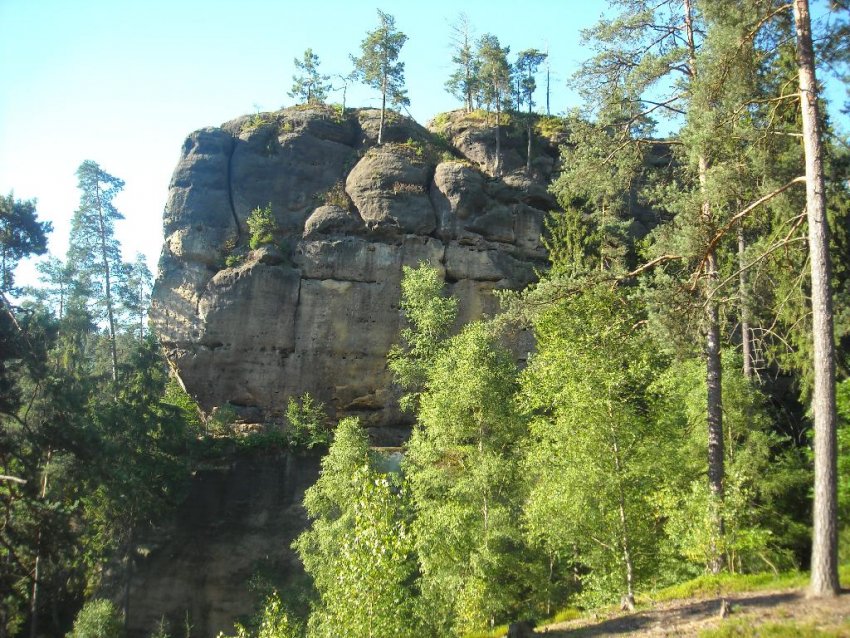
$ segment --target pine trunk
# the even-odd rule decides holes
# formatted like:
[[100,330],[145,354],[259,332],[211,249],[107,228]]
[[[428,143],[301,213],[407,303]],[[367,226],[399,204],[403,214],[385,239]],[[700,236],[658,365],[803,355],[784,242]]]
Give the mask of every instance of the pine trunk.
[[96,190],[98,213],[99,232],[104,270],[104,289],[107,312],[109,332],[110,349],[112,368],[112,380],[117,383],[118,377],[117,349],[114,316],[111,289],[111,279],[107,247],[106,242],[106,232],[99,185],[96,185]]
[[532,151],[532,113],[530,99],[529,100],[529,104],[527,126],[527,136],[528,140],[527,147],[527,155],[526,174],[531,177]]
[[[30,638],[36,638],[38,635],[38,613],[40,590],[41,568],[41,552],[42,532],[41,527],[39,527],[36,540],[36,554],[33,575],[33,580],[30,605]],[[47,456],[42,481],[40,496],[42,502],[45,500],[48,487],[48,476],[52,455],[52,449],[48,449]]]
[[496,122],[495,145],[495,152],[496,156],[494,170],[494,176],[499,177],[501,173],[501,150],[500,146],[501,142],[500,137],[500,126],[501,122],[500,117],[500,96],[497,96],[496,103]]
[[749,380],[753,377],[753,370],[754,364],[750,331],[748,298],[745,262],[745,249],[746,247],[743,228],[739,226],[737,235],[738,243],[739,275],[739,295],[742,348],[743,366],[743,373],[745,378]]
[[[722,517],[717,511],[717,507],[724,499],[724,447],[722,413],[722,369],[718,305],[710,296],[713,291],[711,284],[715,282],[717,276],[716,257],[713,251],[708,257],[706,266],[708,283],[705,288],[706,294],[706,332],[705,350],[707,402],[708,454],[708,478],[712,501],[712,535],[720,539],[725,531]],[[712,573],[719,573],[724,567],[723,555],[718,551],[714,551],[709,566]]]
[[837,472],[835,362],[832,301],[830,286],[829,234],[826,213],[822,140],[818,107],[818,96],[808,0],[794,0],[793,6],[796,31],[797,60],[799,73],[805,159],[811,281],[814,383],[812,405],[814,420],[814,459],[815,471],[810,596],[837,596],[840,590],[837,565]]
[[385,120],[386,103],[387,85],[387,79],[388,81],[386,71],[383,76],[382,85],[382,100],[377,144],[380,146],[383,140],[383,132]]
[[[703,289],[705,300],[705,348],[704,352],[706,368],[708,445],[708,478],[711,497],[710,512],[713,526],[712,535],[719,540],[724,534],[724,523],[718,508],[724,497],[724,449],[722,411],[722,367],[720,342],[719,309],[713,295],[717,279],[717,260],[715,251],[711,250],[705,260],[706,280]],[[698,73],[691,0],[683,0],[684,24],[688,50],[688,65],[691,84],[696,81]],[[706,190],[708,178],[708,160],[701,151],[698,158],[698,178],[703,198],[701,206],[701,221],[708,229],[714,225],[711,207]],[[718,573],[723,569],[724,561],[722,554],[712,547],[712,555],[708,566],[712,573]],[[689,108],[694,109],[699,107],[692,103]]]

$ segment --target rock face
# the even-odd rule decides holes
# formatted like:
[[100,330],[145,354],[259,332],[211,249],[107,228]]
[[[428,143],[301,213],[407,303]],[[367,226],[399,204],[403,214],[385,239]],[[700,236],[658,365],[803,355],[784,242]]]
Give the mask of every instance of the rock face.
[[233,634],[233,621],[253,613],[263,596],[262,589],[254,592],[249,584],[269,580],[269,584],[279,587],[303,577],[303,567],[290,545],[307,524],[306,514],[301,504],[305,490],[316,480],[319,470],[319,458],[282,454],[256,455],[234,459],[224,467],[199,470],[193,478],[190,490],[167,529],[160,530],[155,542],[138,555],[130,596],[129,638],[143,638],[152,635],[163,619],[172,628],[171,635],[182,635],[187,620],[192,626],[192,635],[212,638],[222,632]]
[[[544,188],[557,159],[553,146],[542,141],[531,178],[524,173],[524,139],[503,134],[503,177],[489,175],[494,143],[493,128],[452,114],[440,137],[404,117],[391,117],[383,146],[376,146],[378,111],[352,110],[342,118],[331,108],[290,109],[236,120],[189,135],[171,182],[164,222],[165,240],[150,315],[171,363],[186,388],[206,411],[225,404],[272,421],[279,419],[289,397],[308,392],[326,404],[332,416],[359,415],[368,427],[385,428],[404,424],[386,366],[386,355],[403,325],[398,306],[402,266],[428,262],[442,270],[452,292],[459,297],[463,321],[495,310],[494,289],[522,287],[534,279],[546,256],[540,240],[545,212],[555,204]],[[248,251],[247,219],[253,208],[270,206],[278,227],[274,244]]]

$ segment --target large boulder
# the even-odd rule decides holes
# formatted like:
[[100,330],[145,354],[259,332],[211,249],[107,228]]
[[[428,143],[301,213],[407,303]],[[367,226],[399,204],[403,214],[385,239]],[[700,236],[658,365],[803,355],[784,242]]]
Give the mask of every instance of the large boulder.
[[[443,271],[451,291],[459,297],[462,321],[496,311],[492,290],[523,287],[546,261],[540,238],[549,201],[543,176],[522,177],[516,166],[509,179],[490,176],[478,160],[487,153],[469,142],[471,127],[462,128],[459,148],[451,135],[439,138],[411,120],[392,114],[381,146],[375,145],[378,111],[350,110],[344,117],[330,108],[311,107],[243,117],[218,127],[202,129],[188,136],[172,180],[165,218],[165,238],[150,316],[178,378],[206,411],[229,404],[239,412],[272,421],[280,419],[288,398],[308,392],[325,404],[332,416],[357,415],[377,432],[410,422],[400,410],[385,358],[403,323],[399,308],[401,268],[427,262]],[[249,251],[247,218],[256,207],[270,207],[278,228],[272,245]],[[479,132],[479,146],[491,138]],[[472,161],[460,151],[474,150]]]

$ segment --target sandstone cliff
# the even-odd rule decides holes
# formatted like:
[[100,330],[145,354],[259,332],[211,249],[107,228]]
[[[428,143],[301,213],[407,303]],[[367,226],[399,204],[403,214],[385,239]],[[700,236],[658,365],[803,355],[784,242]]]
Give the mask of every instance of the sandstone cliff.
[[[525,175],[525,139],[503,133],[502,177],[494,177],[494,125],[456,112],[439,118],[440,135],[398,115],[391,118],[383,146],[376,146],[378,110],[350,110],[344,117],[327,107],[295,107],[274,113],[242,117],[218,127],[201,129],[188,136],[172,179],[164,221],[165,239],[150,317],[183,384],[205,410],[230,403],[246,421],[278,420],[288,398],[308,391],[327,405],[332,416],[359,415],[368,426],[387,428],[405,423],[386,366],[386,354],[398,335],[401,319],[398,307],[402,266],[426,261],[442,270],[466,321],[495,309],[493,289],[526,286],[546,260],[540,238],[545,214],[555,203],[545,189],[558,158],[554,140],[537,139],[533,175]],[[246,220],[253,209],[270,205],[278,227],[274,245],[248,251]]]

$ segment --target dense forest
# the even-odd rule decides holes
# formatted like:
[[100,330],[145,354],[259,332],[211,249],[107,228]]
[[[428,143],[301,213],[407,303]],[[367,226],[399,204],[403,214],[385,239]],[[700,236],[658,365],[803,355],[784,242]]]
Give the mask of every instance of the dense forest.
[[[112,202],[124,183],[88,160],[77,171],[80,193],[65,258],[39,262],[40,286],[18,287],[14,272],[21,259],[45,254],[51,224],[39,221],[35,203],[9,195],[0,200],[0,505],[0,636],[122,636],[139,536],[179,505],[194,467],[234,444],[320,451],[322,473],[303,501],[311,523],[294,544],[308,577],[292,590],[265,592],[256,616],[233,628],[239,638],[466,636],[520,619],[548,619],[567,607],[590,609],[614,603],[631,610],[641,594],[705,574],[810,571],[813,596],[838,595],[838,566],[850,560],[850,148],[825,108],[815,76],[847,69],[850,6],[835,0],[829,17],[813,35],[807,0],[784,4],[768,0],[618,0],[615,15],[583,35],[590,56],[573,79],[585,106],[558,117],[538,112],[546,53],[532,48],[514,54],[491,33],[475,38],[465,16],[452,27],[453,71],[445,86],[495,136],[496,166],[503,135],[527,136],[527,172],[532,172],[533,136],[545,128],[563,131],[560,169],[549,189],[560,205],[547,220],[548,268],[525,290],[500,292],[500,313],[463,326],[436,264],[406,268],[399,302],[406,324],[386,362],[415,422],[398,468],[374,448],[355,417],[331,424],[311,396],[289,398],[285,427],[246,438],[231,433],[226,410],[204,415],[171,374],[146,319],[152,276],[142,258],[125,263],[113,230],[121,215]],[[382,92],[382,111],[407,104],[399,53],[407,39],[388,14],[379,11],[379,27],[365,37],[351,76]],[[309,104],[325,102],[329,84],[309,49],[296,62],[291,97]],[[262,208],[248,220],[252,249],[274,240]],[[637,234],[634,211],[652,210],[658,225]],[[534,352],[516,353],[516,335],[533,333]],[[162,622],[158,638],[192,633]]]

